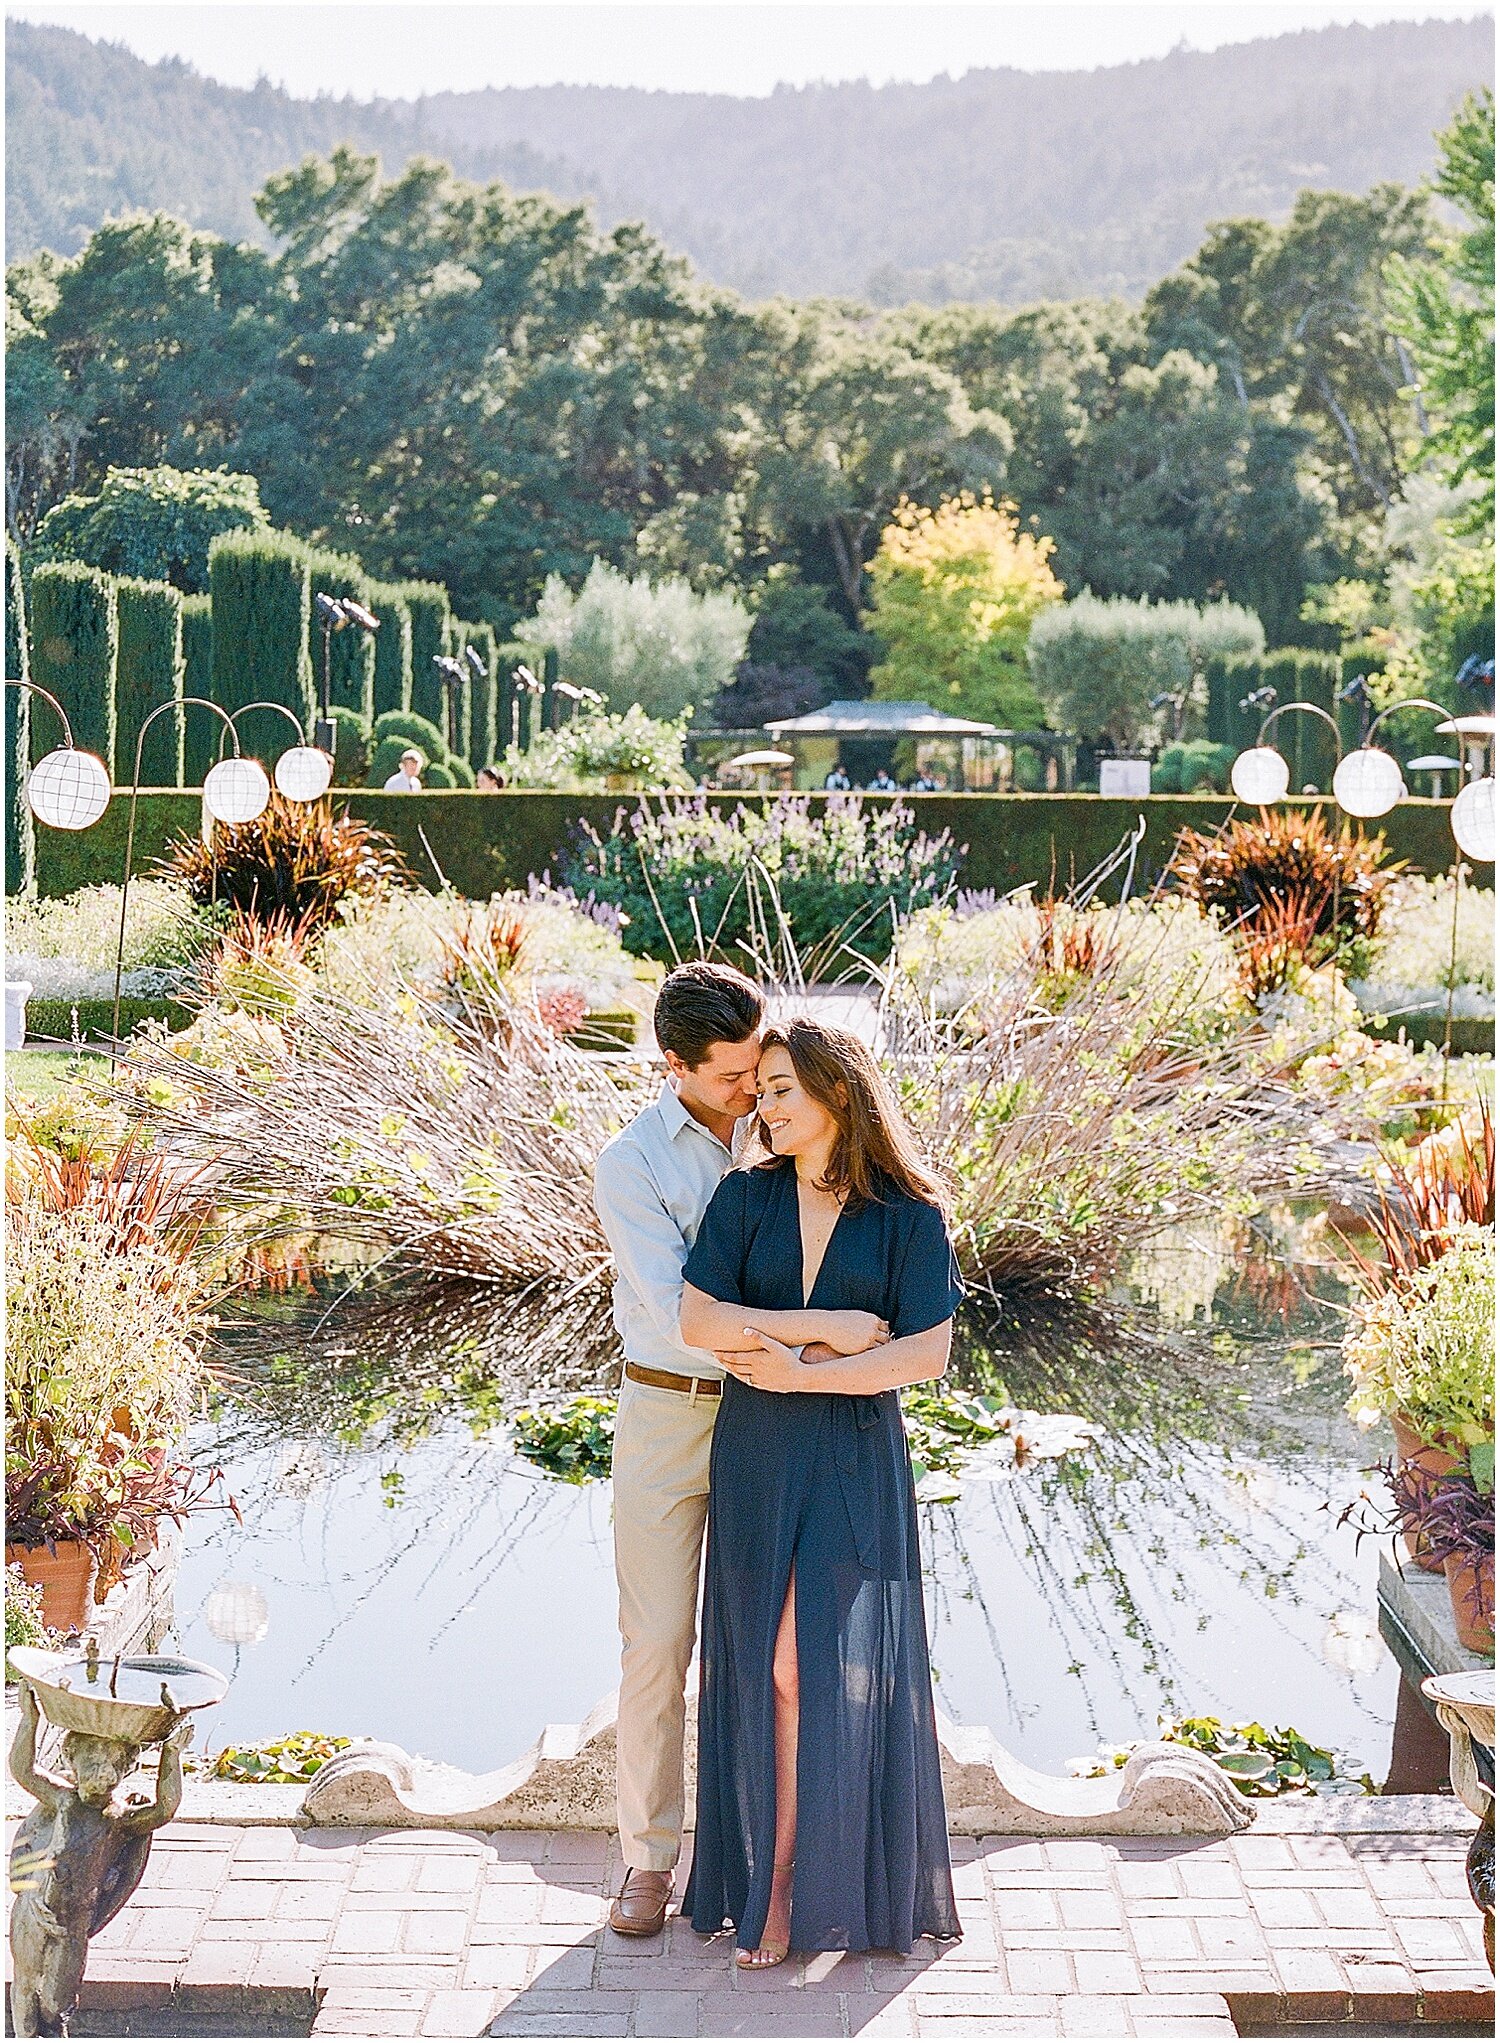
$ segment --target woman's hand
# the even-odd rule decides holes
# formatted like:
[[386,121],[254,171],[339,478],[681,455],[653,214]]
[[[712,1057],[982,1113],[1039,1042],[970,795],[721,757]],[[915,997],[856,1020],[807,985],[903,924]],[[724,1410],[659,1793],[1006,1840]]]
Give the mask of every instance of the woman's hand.
[[795,1351],[770,1337],[747,1328],[745,1332],[760,1344],[755,1348],[721,1355],[720,1359],[727,1371],[749,1386],[766,1392],[787,1393],[807,1389],[807,1366]]
[[824,1343],[841,1355],[859,1354],[888,1343],[892,1333],[887,1322],[872,1313],[849,1309],[830,1311],[823,1315],[824,1325],[821,1337]]

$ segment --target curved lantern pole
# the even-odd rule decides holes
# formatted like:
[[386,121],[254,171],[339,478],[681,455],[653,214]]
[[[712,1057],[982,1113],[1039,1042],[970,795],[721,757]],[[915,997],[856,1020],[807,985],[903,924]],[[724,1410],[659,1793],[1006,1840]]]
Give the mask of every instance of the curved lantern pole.
[[106,811],[113,791],[107,767],[96,755],[83,752],[75,746],[70,721],[61,702],[53,693],[28,679],[6,678],[5,685],[39,697],[50,705],[63,727],[64,745],[46,754],[28,769],[21,796],[38,820],[54,828],[77,832],[92,826]]
[[[231,717],[217,704],[206,698],[185,696],[177,700],[160,704],[143,719],[138,732],[127,829],[127,837],[114,984],[110,1060],[112,1074],[116,1067],[119,1036],[122,971],[129,887],[132,869],[136,815],[144,737],[150,725],[161,715],[185,709],[189,705],[205,707],[219,717],[227,728],[234,747],[233,762],[238,763],[240,756],[238,735]],[[220,765],[232,763],[221,759]]]
[[282,703],[265,700],[246,704],[231,715],[230,721],[237,735],[239,719],[253,711],[270,710],[291,722],[297,742],[279,757],[274,768],[274,781],[277,790],[289,801],[307,803],[318,800],[327,791],[332,779],[333,762],[326,750],[308,745],[304,726],[292,710]]

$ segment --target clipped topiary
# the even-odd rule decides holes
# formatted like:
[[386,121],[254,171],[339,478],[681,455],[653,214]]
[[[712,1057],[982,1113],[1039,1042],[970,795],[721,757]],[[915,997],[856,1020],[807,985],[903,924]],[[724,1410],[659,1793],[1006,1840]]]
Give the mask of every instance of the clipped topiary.
[[[351,710],[368,724],[375,715],[376,635],[352,624],[326,633],[330,687],[329,700],[333,707]],[[371,583],[357,559],[329,551],[315,550],[308,554],[313,593],[350,598],[370,609]],[[309,613],[309,652],[313,665],[315,690],[321,703],[325,633],[323,619],[314,600]]]
[[451,777],[451,784],[456,787],[472,789],[475,785],[475,775],[474,770],[467,761],[456,755],[450,753],[440,762]]
[[455,763],[450,757],[446,762],[442,760],[430,761],[421,775],[424,789],[453,789],[457,784],[453,770]]
[[[211,599],[206,594],[185,597],[182,606],[182,637],[185,696],[213,700],[212,648],[213,632]],[[190,705],[183,713],[183,786],[201,787],[207,771],[219,756],[219,740],[224,728],[208,709]]]
[[[489,625],[462,622],[455,625],[456,652],[469,674],[465,755],[474,766],[489,763],[503,747],[497,725],[497,651],[494,631]],[[474,672],[466,655],[471,647],[477,652],[485,670],[482,674]]]
[[412,623],[410,606],[398,589],[390,585],[371,583],[370,588],[370,606],[381,622],[374,644],[374,711],[377,716],[386,712],[408,710],[411,706]]
[[411,673],[410,708],[442,729],[444,723],[444,701],[442,683],[433,660],[450,651],[451,608],[447,591],[443,584],[415,581],[393,585],[408,605],[411,622]]
[[316,708],[309,646],[310,578],[308,549],[291,535],[272,531],[235,532],[214,540],[210,550],[209,567],[213,622],[211,698],[232,713],[254,701],[272,701],[289,709],[309,732]]
[[[59,698],[70,720],[75,744],[111,766],[115,755],[117,634],[117,610],[113,582],[101,571],[87,566],[64,563],[39,566],[30,580],[30,678]],[[53,735],[51,717],[32,719],[32,759],[61,742],[60,734]]]
[[347,708],[336,707],[331,711],[335,730],[334,781],[337,786],[351,787],[362,785],[370,770],[373,740],[369,724],[355,712]]
[[168,582],[125,578],[117,582],[118,638],[116,697],[117,714],[114,777],[116,785],[130,785],[135,777],[137,740],[150,715],[162,705],[176,703],[176,713],[156,717],[145,730],[139,785],[150,787],[175,787],[182,784],[184,664],[182,624],[183,596]]
[[391,738],[416,745],[426,758],[443,756],[447,749],[440,728],[429,720],[411,711],[386,713],[375,720],[372,734],[377,743]]

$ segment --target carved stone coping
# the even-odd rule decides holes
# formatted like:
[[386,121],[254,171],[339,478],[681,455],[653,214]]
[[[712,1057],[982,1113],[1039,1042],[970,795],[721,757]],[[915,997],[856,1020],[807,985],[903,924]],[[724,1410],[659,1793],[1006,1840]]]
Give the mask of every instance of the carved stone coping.
[[[474,1831],[579,1829],[609,1831],[615,1827],[615,1695],[609,1696],[580,1725],[549,1725],[524,1757],[494,1772],[476,1776],[411,1756],[391,1745],[369,1740],[339,1755],[322,1768],[303,1796],[302,1816],[312,1824],[465,1829]],[[1254,1817],[1249,1805],[1210,1758],[1179,1746],[1153,1743],[1138,1748],[1123,1770],[1095,1780],[1040,1774],[1016,1759],[983,1727],[958,1727],[939,1716],[938,1731],[950,1832],[955,1835],[1102,1836],[1115,1835],[1222,1836],[1248,1828]],[[687,1795],[691,1808],[696,1759],[690,1710]]]

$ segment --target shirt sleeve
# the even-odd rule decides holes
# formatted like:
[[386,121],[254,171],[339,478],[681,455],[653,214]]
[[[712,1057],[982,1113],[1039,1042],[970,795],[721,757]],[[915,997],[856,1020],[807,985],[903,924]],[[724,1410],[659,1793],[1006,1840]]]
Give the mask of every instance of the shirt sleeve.
[[722,1180],[707,1209],[682,1273],[686,1282],[720,1302],[743,1306],[746,1247],[746,1209],[747,1173],[733,1170]]
[[951,1241],[941,1211],[927,1203],[913,1200],[895,1290],[894,1311],[891,1317],[893,1336],[899,1338],[927,1331],[952,1317],[963,1297],[964,1291]]
[[597,1161],[594,1178],[594,1202],[618,1272],[643,1307],[658,1333],[674,1347],[683,1348],[679,1327],[687,1243],[678,1224],[665,1205],[642,1156],[623,1145],[603,1151]]

